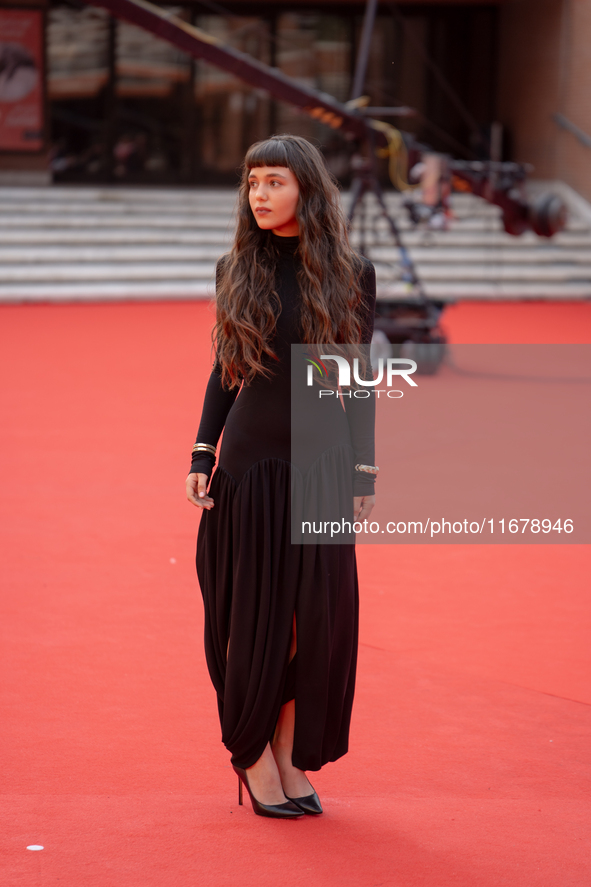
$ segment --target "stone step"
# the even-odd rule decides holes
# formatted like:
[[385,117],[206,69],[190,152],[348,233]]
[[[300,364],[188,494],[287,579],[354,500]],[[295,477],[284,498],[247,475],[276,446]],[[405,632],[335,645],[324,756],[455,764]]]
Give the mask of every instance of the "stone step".
[[[213,222],[231,223],[236,201],[233,194],[230,199],[222,201],[200,195],[198,199],[191,201],[184,199],[157,202],[109,200],[82,201],[68,198],[60,201],[9,200],[3,190],[0,194],[0,219],[11,224],[15,222],[29,226],[31,218],[39,220],[39,224],[57,224],[62,217],[68,225],[82,217],[87,223],[111,224],[113,219],[129,218],[140,221],[144,225],[151,225],[155,219],[162,219],[164,224],[169,224],[170,219],[181,218],[185,221],[200,220],[209,216]],[[461,205],[454,204],[455,218],[451,221],[452,228],[478,225],[487,229],[502,229],[499,209],[482,201]],[[413,228],[401,201],[392,197],[387,203],[399,226]],[[381,217],[377,203],[369,213],[378,228],[387,229],[387,222]],[[568,225],[573,230],[587,230],[587,223],[573,217]]]
[[[419,263],[450,263],[485,264],[494,263],[495,265],[525,263],[545,264],[584,263],[591,265],[591,242],[578,249],[567,247],[538,248],[525,246],[519,249],[510,248],[503,246],[483,248],[479,246],[470,248],[409,246],[408,250],[413,260]],[[371,254],[373,263],[382,262],[399,261],[399,251],[388,247],[373,247]]]
[[217,204],[204,201],[198,204],[190,205],[184,202],[173,203],[161,205],[157,204],[144,205],[135,203],[121,204],[90,202],[83,204],[76,202],[50,203],[35,203],[21,204],[2,200],[0,207],[0,218],[22,219],[28,221],[28,216],[47,218],[77,215],[89,215],[100,220],[111,215],[122,216],[132,216],[138,219],[147,220],[154,215],[164,218],[182,216],[195,219],[206,213],[216,219],[222,219],[226,224],[234,209],[234,204]]
[[189,263],[173,262],[160,263],[156,262],[147,262],[136,264],[129,262],[115,267],[109,263],[99,264],[86,263],[82,264],[47,264],[17,265],[3,264],[1,278],[4,283],[29,281],[50,282],[73,281],[89,282],[94,281],[107,281],[113,279],[128,281],[146,281],[161,280],[180,281],[184,280],[203,281],[213,278],[214,266],[212,262],[193,262]]
[[113,276],[112,280],[100,282],[86,282],[0,283],[0,303],[50,302],[105,301],[192,299],[208,300],[214,298],[214,289],[213,278],[208,282],[202,280],[196,281],[189,280],[180,282],[167,280],[159,282],[142,281],[140,286],[137,281],[120,280]]
[[78,186],[23,187],[2,185],[0,189],[2,201],[12,200],[24,205],[34,201],[42,203],[89,203],[94,204],[102,202],[117,203],[176,204],[180,202],[191,203],[225,203],[232,206],[236,199],[236,191],[231,188],[164,188],[153,187],[147,188],[90,187]]
[[[139,231],[154,229],[216,229],[220,231],[234,230],[234,223],[230,216],[224,212],[218,215],[178,212],[169,214],[155,213],[151,215],[137,215],[124,213],[99,215],[93,212],[84,213],[76,212],[69,213],[36,213],[28,216],[20,212],[17,216],[0,212],[0,229],[15,229],[22,230],[25,237],[27,229],[59,228],[63,230],[85,228],[95,229],[106,227],[110,229],[133,228]],[[487,219],[475,218],[476,219],[457,220],[454,224],[454,231],[495,232],[500,229],[491,226]],[[398,228],[404,232],[414,230],[408,220],[403,217],[396,220]],[[388,230],[385,224],[380,223],[376,228],[377,232],[385,234]]]
[[[114,279],[108,282],[20,283],[6,284],[0,282],[0,303],[11,303],[58,301],[83,301],[187,299],[212,299],[214,293],[213,280],[208,284],[203,281],[190,281],[134,282]],[[527,283],[469,283],[465,282],[449,283],[434,282],[425,287],[428,296],[447,302],[459,300],[529,300],[565,300],[589,298],[590,287],[579,283],[557,284],[537,282]],[[378,300],[390,298],[410,298],[409,287],[402,283],[381,285],[378,295]]]
[[[172,203],[152,204],[100,202],[50,202],[21,203],[8,201],[3,199],[0,205],[0,217],[19,218],[25,219],[29,216],[54,217],[88,214],[101,218],[116,214],[118,216],[130,216],[143,219],[155,215],[162,217],[182,215],[197,216],[206,213],[215,217],[229,217],[235,212],[235,202],[219,203],[204,201],[192,204],[182,201]],[[469,208],[463,210],[456,210],[452,224],[460,224],[477,219],[485,221],[490,225],[498,221],[498,211],[493,207],[488,211],[475,211]],[[402,206],[394,204],[388,207],[398,224],[410,224],[407,212]]]
[[[1,186],[2,200],[11,200],[18,204],[41,203],[89,203],[96,204],[101,202],[139,204],[157,204],[161,205],[182,203],[193,204],[211,203],[233,205],[237,197],[237,190],[233,188],[158,188],[136,188],[65,186],[54,185],[49,188]],[[481,212],[499,212],[495,207],[469,194],[457,193],[453,195],[453,209],[462,211],[465,207],[472,207]],[[387,205],[400,206],[413,195],[409,192],[404,194],[387,190],[383,195]],[[343,203],[348,206],[352,193],[346,189],[340,192]],[[377,199],[371,193],[368,197],[368,206],[378,207]]]
[[[91,205],[99,210],[104,206],[128,206],[135,211],[148,211],[151,206],[157,206],[160,210],[174,209],[180,206],[199,207],[207,205],[213,208],[236,206],[237,193],[236,189],[178,188],[151,188],[147,189],[111,188],[97,188],[53,186],[49,188],[17,187],[1,186],[2,203],[24,209],[28,207]],[[452,197],[453,213],[459,215],[469,214],[498,216],[500,211],[497,207],[469,194],[456,193]],[[402,209],[405,202],[413,199],[412,191],[404,194],[386,191],[384,195],[386,206],[393,209]],[[373,195],[369,195],[366,204],[370,212],[379,211],[379,205]],[[344,207],[349,208],[351,197],[350,191],[341,191],[341,199]]]
[[[112,279],[132,281],[148,281],[162,280],[179,281],[188,280],[205,282],[213,278],[216,263],[203,261],[185,262],[169,262],[148,261],[140,263],[126,262],[116,266],[110,263],[101,263],[45,264],[3,263],[1,270],[1,280],[6,283],[16,282],[105,281]],[[541,281],[540,268],[535,264],[528,265],[520,264],[503,265],[498,263],[484,264],[418,264],[419,277],[426,283],[441,281],[450,282],[469,281],[498,282]],[[558,265],[550,264],[544,268],[543,280],[554,283],[569,283],[577,281],[587,285],[588,293],[591,297],[591,266],[566,263]],[[378,286],[400,278],[398,266],[376,263]]]
[[[487,265],[477,264],[455,264],[449,265],[416,263],[419,276],[425,283],[439,280],[444,281],[525,281],[571,282],[578,281],[587,284],[588,293],[591,297],[591,265],[579,265],[572,263],[561,265],[548,264],[541,275],[538,265],[529,265],[492,263]],[[378,282],[387,281],[386,267],[376,264],[376,273]]]
[[73,228],[65,229],[59,227],[43,229],[19,229],[14,227],[1,232],[0,242],[4,244],[23,244],[30,245],[37,244],[70,245],[121,244],[125,243],[135,245],[152,244],[215,244],[219,249],[218,256],[227,249],[232,240],[232,232],[216,230],[163,230],[153,229],[149,230],[88,229],[77,230]]
[[[423,288],[429,298],[450,302],[458,300],[538,300],[569,300],[588,299],[591,294],[591,284],[578,282],[560,283],[547,283],[542,281],[528,282],[460,282],[432,282]],[[406,284],[397,283],[389,285],[385,284],[380,286],[377,301],[389,298],[409,297],[409,288]]]
[[212,216],[208,214],[186,213],[177,212],[169,215],[163,214],[141,216],[139,219],[131,215],[121,214],[98,215],[90,212],[83,214],[78,210],[70,215],[66,213],[41,215],[36,213],[29,218],[21,213],[16,220],[13,215],[0,213],[0,228],[17,228],[25,232],[30,228],[37,229],[58,227],[66,230],[71,227],[96,229],[101,226],[111,229],[133,227],[139,229],[184,229],[188,227],[195,230],[216,228],[223,231],[233,224],[227,215]]
[[[127,229],[91,228],[78,230],[74,228],[32,228],[20,229],[15,225],[0,232],[0,242],[5,245],[12,244],[17,245],[92,246],[100,244],[129,244],[135,246],[159,244],[214,244],[219,248],[218,255],[227,250],[232,238],[232,230],[143,229],[131,228]],[[438,232],[428,233],[412,231],[405,232],[404,243],[407,248],[441,249],[456,248],[502,249],[508,253],[516,253],[525,248],[543,251],[559,248],[586,249],[591,248],[591,237],[587,234],[565,231],[548,240],[525,234],[520,237],[511,237],[499,231],[489,232],[452,231],[446,233]],[[371,241],[372,256],[382,249],[396,250],[390,237]],[[359,237],[354,231],[350,241],[355,245],[359,244]]]
[[113,266],[126,262],[183,261],[195,262],[204,261],[215,264],[221,253],[219,240],[209,246],[200,244],[180,245],[163,245],[157,244],[149,246],[132,244],[127,246],[57,245],[46,246],[30,245],[0,246],[0,265],[22,262],[39,263],[107,263]]
[[[188,211],[185,207],[166,213],[156,210],[152,213],[141,213],[130,210],[114,212],[112,207],[105,208],[105,212],[97,212],[94,207],[84,212],[78,207],[56,211],[54,207],[44,212],[32,212],[28,214],[21,211],[7,212],[0,206],[0,229],[16,229],[25,232],[30,230],[83,228],[134,229],[139,232],[157,229],[217,229],[225,232],[234,230],[234,222],[231,209],[215,213],[208,207],[207,211]],[[470,216],[454,219],[448,232],[436,232],[414,228],[405,214],[397,214],[395,218],[396,226],[406,235],[414,235],[427,238],[466,233],[490,235],[500,234],[503,239],[511,236],[505,233],[499,220],[494,217]],[[371,238],[391,238],[390,230],[385,220],[380,217],[372,225]],[[582,234],[589,237],[588,228],[582,223],[571,225],[569,231],[562,234]]]
[[[208,245],[200,243],[163,245],[158,242],[152,245],[136,244],[122,245],[58,244],[42,246],[17,244],[13,246],[0,245],[0,265],[15,263],[107,263],[114,266],[124,262],[173,262],[185,261],[189,262],[206,261],[215,264],[225,247],[217,240]],[[548,264],[563,265],[582,264],[591,265],[591,244],[585,248],[555,247],[510,249],[506,247],[490,247],[454,248],[409,246],[408,251],[414,261],[422,266],[429,264],[501,265]],[[397,264],[401,261],[399,249],[391,247],[373,247],[371,253],[373,264]]]
[[[409,230],[404,232],[403,242],[406,247],[417,246],[428,248],[435,246],[442,248],[453,247],[465,247],[502,248],[508,251],[518,251],[526,247],[542,250],[565,247],[586,248],[591,247],[591,234],[586,230],[581,231],[565,230],[550,238],[539,238],[530,231],[518,236],[512,236],[499,229],[486,231],[453,228],[447,232],[428,232],[417,230]],[[391,247],[393,242],[390,232],[384,229],[368,241],[372,252],[383,247]],[[359,245],[359,234],[354,231],[351,238],[352,243]]]

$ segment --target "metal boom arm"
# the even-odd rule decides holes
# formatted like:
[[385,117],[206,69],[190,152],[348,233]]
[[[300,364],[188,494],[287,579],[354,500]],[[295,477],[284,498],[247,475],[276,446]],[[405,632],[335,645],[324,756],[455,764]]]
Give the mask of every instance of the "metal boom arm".
[[[89,5],[103,7],[113,14],[145,29],[191,55],[228,72],[255,88],[262,89],[272,94],[275,98],[300,108],[311,116],[335,129],[340,129],[359,139],[367,140],[369,125],[364,118],[328,94],[306,87],[275,68],[270,67],[235,49],[224,45],[216,38],[145,0],[83,0]],[[382,132],[375,132],[374,136],[377,146],[386,147],[387,141]]]
[[[224,45],[216,38],[146,0],[82,0],[88,5],[103,7],[116,17],[125,19],[197,58],[228,72],[254,88],[264,90],[277,99],[299,108],[313,118],[335,129],[342,131],[364,146],[373,169],[372,191],[378,188],[375,166],[375,150],[384,148],[392,150],[391,137],[395,132],[397,145],[403,145],[401,134],[381,121],[369,118],[362,108],[363,102],[358,102],[359,108],[341,102],[326,93],[307,87],[296,80],[240,51]],[[506,230],[513,234],[519,234],[531,227],[541,236],[551,236],[565,225],[565,211],[560,199],[548,197],[538,206],[530,207],[526,199],[514,194],[514,186],[525,179],[526,168],[520,164],[495,164],[469,163],[451,160],[449,166],[473,193],[502,208]],[[371,29],[376,9],[376,0],[368,0],[360,59],[354,85],[354,94],[362,89]],[[415,113],[411,109],[403,107],[379,110],[403,116]]]

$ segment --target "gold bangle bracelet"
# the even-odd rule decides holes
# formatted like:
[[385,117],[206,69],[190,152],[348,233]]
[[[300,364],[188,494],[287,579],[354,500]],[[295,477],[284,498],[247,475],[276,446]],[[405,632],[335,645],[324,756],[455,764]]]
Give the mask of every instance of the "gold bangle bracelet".
[[205,443],[196,443],[192,449],[192,454],[201,452],[208,453],[215,456],[216,454],[216,447]]
[[368,473],[376,475],[379,471],[379,467],[375,466],[360,464],[355,464],[355,470],[358,471]]

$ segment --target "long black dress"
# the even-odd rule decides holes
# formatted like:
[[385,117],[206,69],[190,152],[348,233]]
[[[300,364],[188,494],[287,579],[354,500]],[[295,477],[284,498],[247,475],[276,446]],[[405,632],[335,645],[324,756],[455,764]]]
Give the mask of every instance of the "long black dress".
[[[246,768],[257,762],[274,730],[281,705],[294,697],[296,708],[293,765],[303,770],[316,770],[346,753],[355,682],[358,628],[358,587],[354,544],[291,544],[290,505],[293,485],[313,491],[328,475],[348,499],[373,493],[373,476],[355,471],[355,463],[374,464],[373,433],[373,399],[344,402],[333,396],[330,409],[311,406],[301,429],[292,429],[290,406],[291,344],[300,343],[297,238],[268,235],[277,251],[276,290],[281,303],[273,346],[278,358],[272,379],[260,377],[240,391],[224,389],[215,367],[209,380],[197,441],[216,445],[224,428],[218,466],[208,488],[215,507],[202,513],[197,542],[197,570],[205,607],[205,650],[209,672],[217,694],[223,741],[237,766]],[[371,342],[375,304],[375,273],[372,265],[364,259],[362,316],[363,342]],[[192,461],[191,471],[210,474],[214,460],[201,454]],[[297,627],[297,651],[292,663],[288,662],[294,613]],[[292,430],[299,441],[300,465],[292,464]]]

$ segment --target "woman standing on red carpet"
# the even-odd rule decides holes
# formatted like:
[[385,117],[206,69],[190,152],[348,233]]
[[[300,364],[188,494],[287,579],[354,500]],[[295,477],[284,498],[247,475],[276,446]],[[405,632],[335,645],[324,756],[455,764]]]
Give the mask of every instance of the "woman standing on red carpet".
[[[216,272],[215,364],[209,380],[187,486],[187,499],[203,510],[198,534],[197,570],[205,607],[205,647],[209,673],[217,693],[223,741],[232,754],[232,765],[248,791],[256,814],[280,818],[322,813],[320,802],[305,773],[346,754],[356,672],[358,613],[357,573],[354,544],[291,544],[290,503],[293,488],[309,494],[327,483],[351,504],[351,514],[364,521],[374,504],[374,399],[315,398],[294,430],[290,410],[291,344],[368,344],[372,338],[375,301],[374,267],[351,249],[336,185],[319,151],[303,138],[278,135],[252,146],[246,155],[239,194],[236,235],[231,252],[218,261]],[[292,462],[292,433],[302,442],[299,463]],[[222,429],[224,434],[217,468],[207,490]]]

